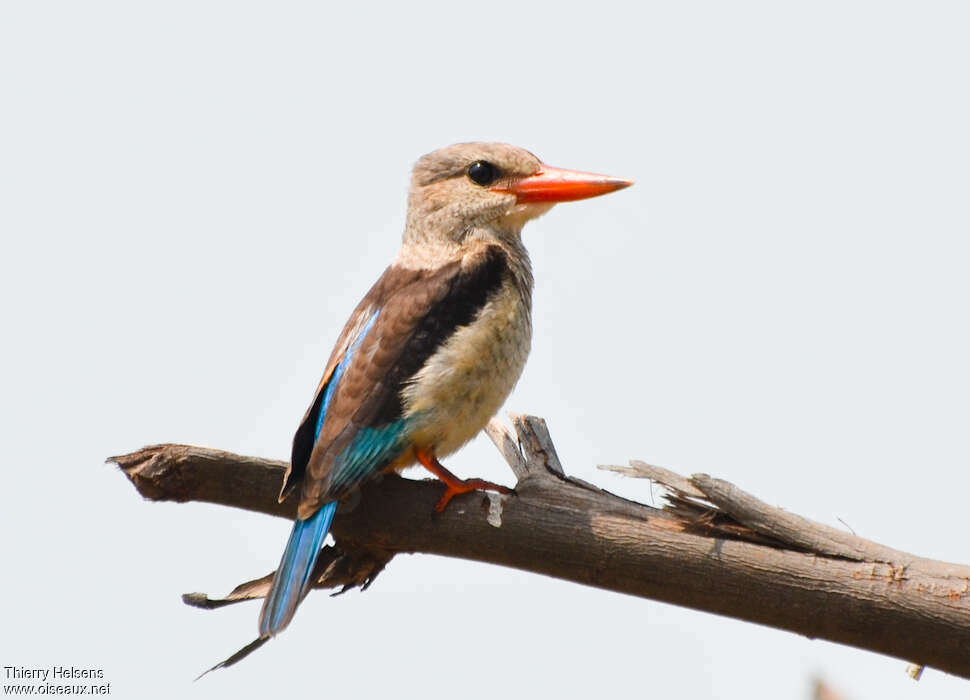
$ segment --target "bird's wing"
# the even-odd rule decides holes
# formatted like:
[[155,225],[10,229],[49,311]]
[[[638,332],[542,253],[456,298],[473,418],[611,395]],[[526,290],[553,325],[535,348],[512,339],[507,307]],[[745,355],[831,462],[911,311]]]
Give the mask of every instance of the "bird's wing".
[[313,400],[303,417],[294,437],[291,453],[291,459],[284,475],[279,501],[285,500],[290,493],[302,480],[319,429],[318,422],[324,409],[323,402],[324,395],[338,366],[345,361],[349,349],[365,328],[368,319],[372,314],[378,298],[384,277],[382,276],[351,314],[335,345],[317,388]]
[[348,363],[348,352],[353,344],[368,330],[367,323],[379,307],[388,274],[386,270],[353,311],[345,325],[334,347],[310,405],[303,417],[294,437],[291,453],[291,459],[284,475],[279,501],[285,500],[291,491],[302,482],[317,436],[321,428],[321,420],[326,414],[325,398],[332,379],[334,384],[339,382],[342,371],[337,373],[339,367]]
[[296,433],[286,489],[303,479],[299,517],[304,518],[387,465],[406,448],[407,423],[401,397],[402,388],[457,328],[469,324],[509,273],[506,253],[498,246],[490,246],[460,260],[454,260],[434,269],[410,269],[391,265],[357,307],[341,335],[313,401]]

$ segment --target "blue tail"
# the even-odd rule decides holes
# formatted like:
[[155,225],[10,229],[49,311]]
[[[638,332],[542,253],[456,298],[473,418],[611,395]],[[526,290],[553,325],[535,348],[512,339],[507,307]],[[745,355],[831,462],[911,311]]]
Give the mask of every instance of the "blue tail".
[[260,638],[265,639],[276,635],[288,625],[296,610],[312,583],[311,574],[337,508],[337,502],[330,502],[321,507],[314,515],[304,520],[296,520],[269,593],[264,602],[259,621]]

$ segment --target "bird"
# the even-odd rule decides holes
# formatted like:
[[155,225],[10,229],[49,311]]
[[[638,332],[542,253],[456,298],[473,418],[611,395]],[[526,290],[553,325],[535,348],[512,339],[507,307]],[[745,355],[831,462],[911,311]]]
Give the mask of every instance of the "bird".
[[383,473],[420,464],[445,483],[445,490],[433,510],[440,513],[454,497],[477,489],[509,494],[509,488],[480,479],[460,479],[439,462],[477,435],[501,407],[521,375],[531,344],[533,275],[529,256],[520,236],[523,226],[558,203],[594,197],[630,186],[630,180],[547,166],[528,150],[501,143],[473,142],[450,145],[421,157],[412,168],[403,241],[394,259],[352,312],[337,341],[310,404],[294,435],[290,463],[284,475],[280,501],[298,492],[297,517],[259,617],[257,640],[215,668],[232,664],[286,628],[313,583],[313,568],[340,502],[363,483]]

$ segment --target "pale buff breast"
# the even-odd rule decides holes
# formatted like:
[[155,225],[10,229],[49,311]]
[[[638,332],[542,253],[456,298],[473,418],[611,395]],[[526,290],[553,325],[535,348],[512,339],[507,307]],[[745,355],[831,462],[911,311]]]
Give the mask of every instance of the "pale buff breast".
[[501,407],[521,375],[531,344],[531,322],[529,309],[517,287],[507,280],[471,324],[460,329],[440,347],[402,393],[406,416],[420,413],[421,419],[411,439],[416,446],[433,449],[437,456],[442,457],[453,452],[475,436]]

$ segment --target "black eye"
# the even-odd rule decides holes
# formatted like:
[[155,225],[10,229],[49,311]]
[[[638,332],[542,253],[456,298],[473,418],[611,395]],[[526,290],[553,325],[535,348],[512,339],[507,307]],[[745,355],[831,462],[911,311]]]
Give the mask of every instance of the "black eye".
[[468,167],[467,174],[470,179],[477,184],[483,186],[487,186],[496,180],[499,176],[498,169],[489,162],[480,160],[473,163]]

